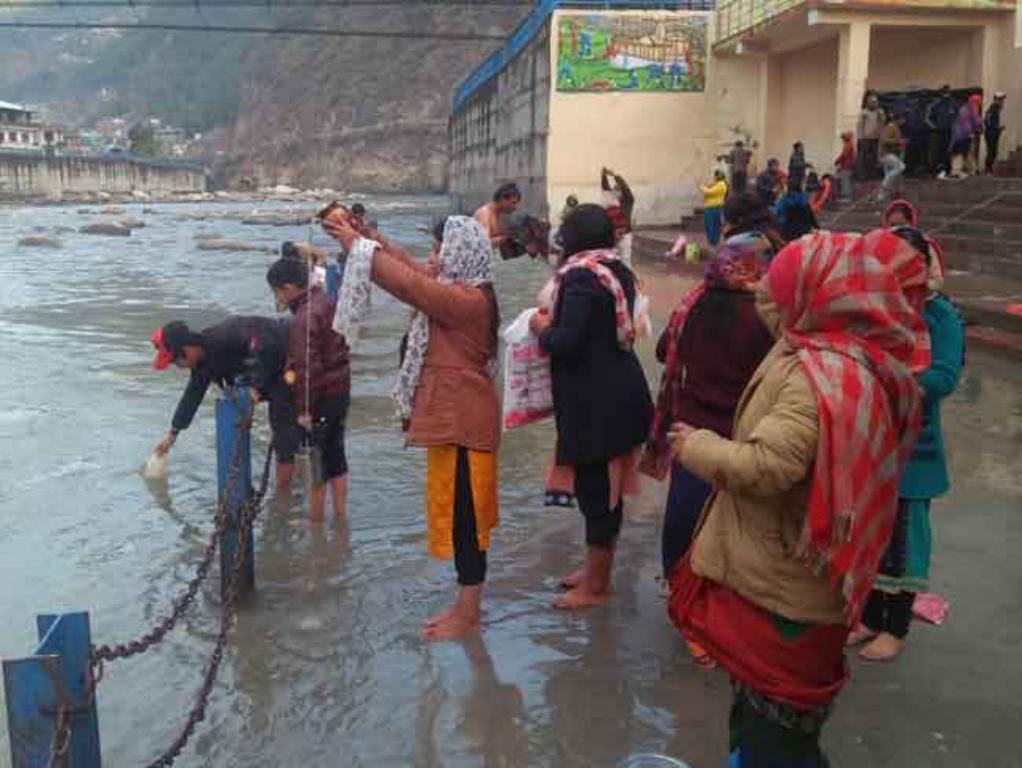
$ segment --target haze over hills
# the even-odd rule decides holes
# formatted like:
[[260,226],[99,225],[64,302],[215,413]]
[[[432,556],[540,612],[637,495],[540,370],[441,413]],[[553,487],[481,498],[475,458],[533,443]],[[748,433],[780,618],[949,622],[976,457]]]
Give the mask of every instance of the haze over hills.
[[[38,31],[0,29],[0,99],[42,107],[54,118],[80,128],[102,117],[123,116],[132,121],[152,117],[195,133],[219,135],[220,155],[209,154],[219,179],[231,184],[326,186],[373,191],[421,191],[441,189],[445,183],[446,125],[453,88],[496,44],[492,40],[448,41],[436,39],[249,35],[206,32],[83,30]],[[197,14],[193,8],[82,9],[81,5],[58,12],[80,21],[114,20],[125,23],[138,19],[150,23],[270,26],[503,34],[510,31],[528,9],[521,4],[474,8],[410,1],[403,5],[303,8],[208,8]],[[2,11],[4,21],[16,14],[53,21],[57,10]]]

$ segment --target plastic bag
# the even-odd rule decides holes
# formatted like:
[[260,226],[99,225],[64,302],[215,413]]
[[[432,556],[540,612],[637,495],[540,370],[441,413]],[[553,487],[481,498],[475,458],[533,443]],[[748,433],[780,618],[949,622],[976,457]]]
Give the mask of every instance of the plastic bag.
[[553,412],[553,401],[549,357],[541,350],[537,338],[529,331],[529,321],[535,309],[523,311],[502,334],[506,344],[505,353],[504,407],[503,422],[504,429],[513,429],[549,417]]
[[169,467],[168,457],[166,453],[160,454],[154,451],[147,460],[143,469],[143,476],[149,480],[163,480],[168,477]]
[[635,306],[633,314],[633,322],[637,338],[651,338],[654,334],[653,326],[650,311],[650,301],[649,296],[644,293],[639,292],[636,297]]

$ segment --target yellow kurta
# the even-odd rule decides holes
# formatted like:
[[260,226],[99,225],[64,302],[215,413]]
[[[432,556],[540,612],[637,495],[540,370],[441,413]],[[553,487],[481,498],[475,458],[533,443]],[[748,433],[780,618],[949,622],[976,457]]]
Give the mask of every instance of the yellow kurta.
[[[428,552],[430,556],[450,560],[453,556],[453,536],[458,446],[454,445],[428,447],[426,495]],[[470,481],[479,549],[485,552],[489,547],[491,530],[498,525],[497,453],[467,450]]]

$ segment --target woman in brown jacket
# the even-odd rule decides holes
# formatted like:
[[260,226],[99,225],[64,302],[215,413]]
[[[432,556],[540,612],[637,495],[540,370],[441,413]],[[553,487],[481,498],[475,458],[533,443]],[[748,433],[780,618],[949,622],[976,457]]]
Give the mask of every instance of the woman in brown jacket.
[[[858,619],[894,524],[900,466],[918,430],[922,403],[910,369],[924,325],[903,292],[903,287],[926,286],[926,264],[912,248],[888,232],[866,238],[820,232],[790,244],[774,258],[757,300],[763,319],[781,338],[753,376],[738,405],[732,439],[677,423],[672,432],[676,460],[715,487],[689,555],[673,572],[670,613],[686,638],[701,645],[733,678],[735,694],[731,723],[734,765],[821,768],[827,764],[818,739],[831,704],[846,679],[843,648],[849,629]],[[896,277],[891,264],[900,264],[904,283]]]
[[454,560],[460,588],[457,600],[448,610],[426,621],[422,636],[428,640],[449,640],[479,630],[482,589],[486,572],[490,532],[498,523],[497,454],[500,436],[500,406],[493,378],[496,366],[499,311],[492,284],[491,247],[485,231],[471,218],[453,215],[444,224],[442,244],[429,265],[417,262],[374,232],[371,246],[344,220],[324,222],[324,228],[351,253],[346,277],[359,274],[361,254],[371,259],[371,280],[415,309],[394,395],[404,424],[406,444],[428,448],[427,497],[428,548],[431,556]]

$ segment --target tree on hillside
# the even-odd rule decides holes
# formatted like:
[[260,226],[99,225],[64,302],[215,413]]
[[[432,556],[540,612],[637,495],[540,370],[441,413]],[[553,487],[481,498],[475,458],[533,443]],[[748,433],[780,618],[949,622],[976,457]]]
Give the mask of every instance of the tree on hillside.
[[154,132],[152,125],[148,123],[135,124],[128,132],[129,144],[129,151],[134,154],[145,155],[157,155],[159,152],[159,148],[155,139]]

